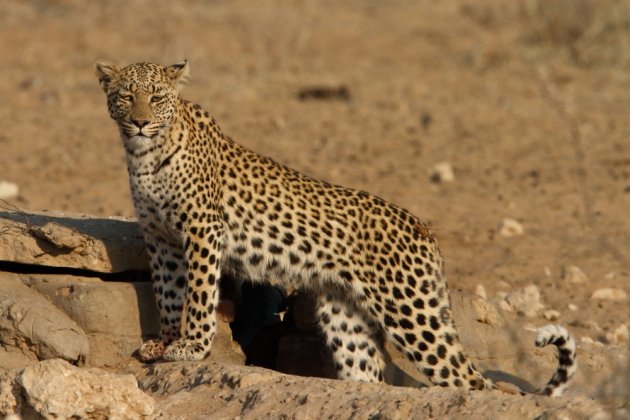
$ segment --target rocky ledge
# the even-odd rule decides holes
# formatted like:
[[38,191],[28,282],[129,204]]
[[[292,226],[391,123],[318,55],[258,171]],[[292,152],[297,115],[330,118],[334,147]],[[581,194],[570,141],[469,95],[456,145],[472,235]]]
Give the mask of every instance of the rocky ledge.
[[[398,352],[388,346],[387,386],[332,380],[331,361],[314,324],[312,295],[304,291],[258,291],[239,287],[243,282],[236,279],[223,289],[218,335],[211,356],[202,362],[141,364],[133,355],[143,340],[158,333],[157,315],[146,270],[146,259],[135,222],[127,220],[113,220],[54,213],[34,214],[0,212],[0,415],[28,418],[305,418],[515,418],[607,418],[628,416],[621,390],[628,388],[627,376],[615,374],[627,364],[627,350],[621,346],[597,346],[587,342],[580,343],[581,364],[573,386],[564,398],[513,395],[502,391],[469,392],[424,386],[427,382]],[[451,291],[454,313],[464,344],[473,359],[490,377],[530,390],[547,381],[556,363],[553,349],[536,349],[532,343],[534,334],[524,329],[525,320],[510,318],[500,309],[515,298],[490,301],[476,295]],[[269,322],[251,323],[245,315],[269,308],[275,308]],[[253,302],[263,307],[247,308]]]

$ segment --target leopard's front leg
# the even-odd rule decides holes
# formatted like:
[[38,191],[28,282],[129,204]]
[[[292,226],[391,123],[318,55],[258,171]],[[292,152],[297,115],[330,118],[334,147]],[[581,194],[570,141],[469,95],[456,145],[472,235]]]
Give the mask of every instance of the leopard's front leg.
[[167,243],[162,239],[147,235],[145,239],[151,266],[151,273],[154,295],[160,318],[160,338],[156,340],[149,340],[142,345],[138,351],[139,357],[144,363],[161,359],[167,346],[180,337],[181,315],[187,288],[187,267],[182,247]]
[[198,224],[188,228],[184,242],[184,247],[187,270],[187,287],[185,312],[182,317],[181,337],[169,345],[164,352],[164,359],[172,361],[183,360],[201,360],[210,352],[216,329],[216,314],[219,297],[218,282],[220,275],[220,262],[223,243],[223,228],[220,222],[216,221],[202,225]]

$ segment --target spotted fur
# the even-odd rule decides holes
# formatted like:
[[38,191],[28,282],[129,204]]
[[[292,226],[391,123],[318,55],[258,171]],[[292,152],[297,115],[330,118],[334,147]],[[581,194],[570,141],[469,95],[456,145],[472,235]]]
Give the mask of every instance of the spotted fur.
[[[462,348],[453,320],[441,255],[434,237],[425,224],[411,213],[370,194],[318,181],[240,146],[224,135],[210,114],[179,96],[179,87],[189,70],[186,62],[167,67],[145,62],[121,68],[104,60],[96,64],[96,73],[107,98],[109,114],[118,123],[127,158],[130,185],[137,216],[143,229],[151,262],[152,280],[161,323],[161,340],[147,342],[138,350],[142,360],[199,360],[209,354],[216,329],[217,283],[222,271],[234,272],[257,282],[274,282],[290,288],[309,288],[320,292],[318,314],[322,330],[333,353],[339,377],[370,382],[383,381],[383,340],[388,339],[436,385],[473,389],[493,388],[494,384],[476,369]],[[572,342],[565,330],[548,329],[538,338],[541,344],[555,343],[560,349],[560,367],[542,393],[556,395],[574,372],[575,351],[567,351],[566,343]]]

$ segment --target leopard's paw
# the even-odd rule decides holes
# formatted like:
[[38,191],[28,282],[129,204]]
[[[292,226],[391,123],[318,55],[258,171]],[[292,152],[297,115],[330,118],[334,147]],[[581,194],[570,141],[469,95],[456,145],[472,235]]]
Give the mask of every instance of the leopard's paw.
[[152,362],[163,358],[167,346],[164,341],[158,340],[148,340],[139,348],[138,353],[139,358],[143,363]]
[[195,361],[204,359],[209,352],[209,349],[204,349],[204,346],[200,343],[187,341],[183,339],[179,339],[167,346],[163,355],[163,359],[169,361]]

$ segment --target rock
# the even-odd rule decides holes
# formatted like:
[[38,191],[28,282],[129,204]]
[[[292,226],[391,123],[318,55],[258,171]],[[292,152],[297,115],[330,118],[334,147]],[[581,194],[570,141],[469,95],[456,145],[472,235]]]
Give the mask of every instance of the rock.
[[154,336],[159,334],[159,325],[158,312],[154,302],[154,298],[151,283],[139,283],[108,281],[103,281],[98,279],[75,276],[57,275],[22,275],[22,278],[36,290],[45,296],[56,306],[67,314],[89,334],[113,334],[121,336]]
[[582,396],[567,398],[543,398],[532,396],[511,395],[500,391],[490,391],[467,393],[458,390],[435,387],[416,389],[366,383],[315,378],[305,378],[281,374],[260,368],[193,362],[157,364],[136,370],[140,386],[156,398],[155,417],[184,419],[207,418],[239,418],[246,419],[269,418],[325,419],[370,418],[494,418],[511,419],[574,416],[576,412],[585,417],[590,417],[601,411],[598,402]]
[[20,388],[20,393],[23,398],[22,411],[32,411],[46,418],[81,418],[90,419],[119,418],[150,419],[154,409],[154,402],[152,398],[140,390],[133,375],[123,375],[111,373],[96,368],[82,369],[73,366],[59,359],[45,361],[25,368],[17,377],[16,382]]
[[6,346],[2,345],[0,348],[0,368],[5,369],[20,369],[32,364],[36,363],[39,361],[34,351],[28,351],[28,349],[22,349],[12,346]]
[[218,317],[216,334],[212,345],[212,349],[208,360],[237,365],[244,365],[246,358],[240,344],[233,340],[230,325]]
[[432,182],[439,183],[453,182],[455,178],[454,173],[452,166],[450,162],[441,162],[434,165],[431,171],[430,178]]
[[567,308],[572,311],[576,311],[578,310],[578,306],[572,303],[571,303],[567,305]]
[[[458,291],[450,291],[450,296],[454,319],[464,348],[470,357],[480,364],[490,368],[500,368],[496,363],[498,359],[508,360],[516,358],[518,351],[511,332],[507,327],[506,321],[502,314],[495,304],[478,296]],[[508,369],[507,365],[502,367]]]
[[611,300],[615,301],[620,300],[627,300],[627,295],[625,291],[621,289],[613,288],[602,288],[594,291],[591,297],[591,299],[607,300]]
[[476,286],[475,294],[483,299],[487,299],[487,293],[485,287],[482,285],[480,284]]
[[148,271],[148,263],[143,240],[138,224],[134,221],[121,219],[105,219],[59,213],[32,213],[0,211],[0,231],[6,234],[0,235],[0,261],[56,267],[85,269],[98,272],[118,272],[134,270]]
[[604,275],[603,278],[606,281],[615,281],[617,278],[617,273],[613,272],[609,272]]
[[159,336],[159,320],[150,283],[133,283],[109,281],[105,282],[99,279],[65,275],[21,275],[24,281],[47,298],[81,327],[87,335],[92,350],[85,364],[91,366],[117,366],[125,362],[140,346],[147,337]]
[[626,324],[622,324],[616,328],[612,331],[605,334],[605,338],[607,343],[612,344],[617,344],[615,345],[626,343],[630,340],[630,334],[628,326]]
[[499,226],[499,234],[504,237],[511,237],[520,235],[524,233],[524,229],[522,224],[514,219],[508,218],[504,218],[501,222]]
[[534,317],[544,307],[540,301],[540,293],[538,287],[534,285],[529,285],[522,289],[519,289],[509,293],[501,293],[497,295],[499,307],[507,311],[513,311],[521,313],[529,317]]
[[17,184],[2,180],[0,180],[0,199],[8,199],[16,197],[19,193],[19,189],[17,185]]
[[14,373],[13,375],[7,371],[0,371],[0,416],[8,416],[3,418],[6,420],[10,414],[11,415],[15,414],[19,408],[19,390],[14,381]]
[[[91,350],[87,363],[91,366],[118,366],[124,363],[140,346],[147,338],[160,336],[159,316],[155,304],[151,283],[138,283],[107,281],[91,278],[61,275],[22,275],[23,279],[81,326],[88,336]],[[244,356],[238,344],[232,343],[231,331],[224,317],[219,316],[217,320],[218,324],[218,332],[213,345],[213,354],[222,356],[216,360],[230,361],[234,363],[244,363]]]
[[553,321],[554,321],[560,318],[561,314],[559,311],[550,309],[551,310],[546,310],[543,312],[543,316],[546,320]]
[[587,277],[580,268],[576,266],[571,265],[569,266],[563,267],[563,271],[562,275],[563,279],[564,279],[570,283],[575,284],[581,284],[586,283]]
[[87,358],[89,351],[88,339],[83,329],[43,297],[22,283],[18,275],[10,273],[0,273],[0,329],[0,343],[4,346],[11,347],[24,354],[31,355],[40,359],[61,358],[73,363],[82,364]]

